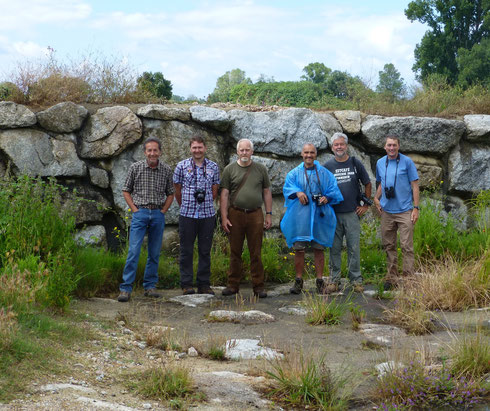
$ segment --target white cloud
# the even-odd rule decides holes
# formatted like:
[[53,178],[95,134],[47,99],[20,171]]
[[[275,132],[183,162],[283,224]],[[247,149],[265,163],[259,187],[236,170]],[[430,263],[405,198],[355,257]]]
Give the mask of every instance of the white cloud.
[[32,58],[45,57],[47,54],[47,49],[45,46],[41,46],[34,42],[30,41],[28,42],[17,42],[13,43],[13,51],[21,57],[28,58]]

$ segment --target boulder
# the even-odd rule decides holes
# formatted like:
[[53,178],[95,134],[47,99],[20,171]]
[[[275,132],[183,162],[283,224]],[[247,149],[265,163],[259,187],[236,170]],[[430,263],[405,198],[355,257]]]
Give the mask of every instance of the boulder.
[[464,118],[464,122],[466,126],[466,139],[470,141],[480,142],[484,142],[488,144],[490,140],[490,115],[465,115]]
[[47,134],[38,130],[26,129],[0,131],[0,148],[10,160],[20,174],[26,173],[31,176],[52,176],[56,177],[67,176],[80,177],[86,175],[86,166],[77,156],[75,144],[75,136],[73,135],[62,138],[52,138]]
[[163,105],[157,104],[151,104],[142,107],[138,109],[137,114],[138,116],[146,118],[153,119],[169,121],[189,121],[191,117],[189,110],[185,108],[179,108],[167,107]]
[[89,226],[82,229],[78,231],[75,235],[75,239],[79,245],[85,246],[86,245],[97,246],[101,246],[105,247],[107,245],[106,232],[104,226],[100,225],[94,226]]
[[70,133],[79,130],[88,114],[88,110],[84,107],[70,102],[62,102],[51,107],[43,111],[37,113],[37,119],[40,125],[47,130],[59,133]]
[[442,155],[448,152],[452,147],[456,146],[463,135],[466,128],[464,122],[455,120],[449,120],[437,118],[407,117],[386,117],[374,115],[368,115],[362,125],[362,133],[366,144],[381,151],[383,150],[385,139],[389,134],[400,138],[401,151],[426,154],[433,154]]
[[454,192],[463,192],[475,194],[482,190],[490,190],[490,164],[489,160],[490,154],[490,147],[480,146],[473,144],[461,143],[457,148],[453,150],[449,157],[448,169],[449,173],[449,189]]
[[283,354],[271,348],[262,346],[260,340],[252,339],[231,339],[226,342],[225,347],[225,356],[227,359],[238,360],[245,360],[261,358],[268,359],[266,360],[280,359],[285,358]]
[[336,111],[333,113],[335,117],[339,122],[345,134],[356,134],[360,132],[361,128],[361,114],[359,111],[347,110],[343,110],[341,111]]
[[90,116],[80,134],[81,139],[80,156],[83,158],[100,159],[115,156],[123,152],[126,148],[140,139],[142,135],[142,124],[140,120],[129,108],[120,106],[101,108],[94,115]]
[[230,124],[230,119],[228,113],[225,111],[210,107],[202,106],[194,106],[190,108],[192,120],[198,123],[215,129],[219,131],[225,131],[229,128]]
[[103,188],[108,188],[109,186],[109,177],[107,172],[103,169],[90,167],[89,170],[89,174],[91,183],[96,186]]
[[410,154],[409,156],[414,162],[416,166],[419,177],[419,186],[422,188],[438,187],[443,181],[443,177],[444,173],[443,166],[441,161],[434,158],[429,157],[415,154]]
[[37,120],[36,115],[30,110],[26,107],[12,102],[1,101],[0,104],[0,129],[13,128],[28,127],[36,124]]
[[298,156],[305,143],[313,143],[318,150],[324,149],[328,147],[327,139],[336,131],[342,131],[340,125],[330,114],[317,114],[308,109],[298,108],[293,108],[270,112],[247,112],[240,110],[231,110],[228,114],[233,122],[231,130],[232,137],[236,142],[243,138],[249,138],[254,144],[255,153],[269,152],[288,157]]
[[76,189],[78,195],[84,199],[77,205],[76,216],[76,223],[79,227],[84,224],[94,224],[101,223],[104,215],[106,213],[111,209],[111,201],[101,192],[87,184],[82,184],[77,181],[75,182],[68,182],[69,187],[72,189]]

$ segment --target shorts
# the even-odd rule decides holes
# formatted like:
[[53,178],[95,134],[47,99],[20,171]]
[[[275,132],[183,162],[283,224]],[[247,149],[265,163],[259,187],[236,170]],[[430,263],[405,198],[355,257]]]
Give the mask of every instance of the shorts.
[[323,250],[326,248],[325,247],[318,243],[314,241],[298,241],[293,244],[293,249],[296,250],[301,251],[305,250],[308,246],[311,246],[311,248],[319,250]]

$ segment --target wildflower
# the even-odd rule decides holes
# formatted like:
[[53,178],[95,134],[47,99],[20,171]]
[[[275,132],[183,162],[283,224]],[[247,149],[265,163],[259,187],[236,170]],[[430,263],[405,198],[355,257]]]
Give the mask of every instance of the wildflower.
[[293,252],[291,252],[288,254],[293,256],[296,254]]

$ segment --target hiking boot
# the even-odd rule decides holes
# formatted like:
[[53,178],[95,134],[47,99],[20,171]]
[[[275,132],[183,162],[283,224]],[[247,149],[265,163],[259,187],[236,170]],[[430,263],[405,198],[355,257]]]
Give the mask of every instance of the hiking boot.
[[294,279],[296,280],[295,281],[294,284],[292,288],[290,288],[290,293],[292,294],[296,294],[296,295],[300,294],[303,288],[303,279],[298,277]]
[[121,291],[120,294],[117,299],[120,302],[128,302],[130,299],[130,292],[125,291]]
[[194,291],[193,287],[184,287],[183,290],[183,295],[191,295],[195,294],[195,289]]
[[198,287],[198,294],[204,294],[215,295],[215,292],[208,286],[204,286],[202,287]]
[[160,298],[161,296],[156,290],[155,288],[151,288],[144,291],[144,295],[145,297],[156,298]]
[[317,293],[322,294],[326,293],[325,292],[326,284],[323,278],[317,278],[316,281],[316,285]]
[[238,290],[236,289],[234,289],[227,287],[222,290],[222,296],[229,296],[234,295],[238,293]]
[[254,296],[260,298],[266,298],[267,296],[267,292],[265,290],[261,289],[262,290],[257,290],[253,292]]
[[339,284],[337,283],[330,282],[325,286],[324,291],[325,294],[329,294],[331,293],[338,292],[340,287],[339,288]]
[[364,292],[364,288],[362,283],[358,282],[356,283],[352,283],[352,288],[354,292],[358,293],[362,293]]

